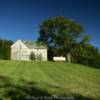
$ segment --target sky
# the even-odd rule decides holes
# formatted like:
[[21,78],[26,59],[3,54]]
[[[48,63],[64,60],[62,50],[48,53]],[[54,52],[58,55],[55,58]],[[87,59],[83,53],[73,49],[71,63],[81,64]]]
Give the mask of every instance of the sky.
[[27,40],[37,40],[37,39],[39,36],[39,27],[44,20],[57,16],[63,16],[67,19],[71,19],[76,21],[76,22],[80,24],[84,27],[84,31],[83,33],[87,35],[87,34],[91,36],[91,38],[90,43],[94,45],[96,47],[100,48],[100,9],[100,0],[0,0],[0,38],[7,39],[15,41],[18,39]]

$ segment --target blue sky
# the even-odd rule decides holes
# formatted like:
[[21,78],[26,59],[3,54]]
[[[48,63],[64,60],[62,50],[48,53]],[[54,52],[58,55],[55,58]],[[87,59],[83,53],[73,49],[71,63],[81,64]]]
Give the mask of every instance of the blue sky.
[[38,38],[39,34],[39,26],[44,20],[52,17],[61,15],[65,17],[65,18],[72,19],[84,26],[85,32],[84,30],[84,34],[89,34],[91,37],[91,44],[93,44],[95,46],[100,48],[100,9],[100,0],[0,0],[0,38],[9,39],[15,41],[18,39],[29,40],[35,40]]

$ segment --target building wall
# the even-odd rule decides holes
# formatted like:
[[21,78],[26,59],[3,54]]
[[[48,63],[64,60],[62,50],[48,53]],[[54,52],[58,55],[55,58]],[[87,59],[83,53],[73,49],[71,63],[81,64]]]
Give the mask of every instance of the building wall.
[[14,60],[29,60],[29,52],[28,54],[29,49],[20,41],[17,41],[11,48],[11,59]]
[[41,55],[42,59],[42,61],[47,61],[47,49],[41,49],[43,48],[39,49],[31,49],[30,52],[31,55],[31,52],[34,52],[36,58],[37,55]]
[[14,60],[30,60],[30,56],[31,52],[35,52],[34,53],[36,57],[39,53],[40,55],[41,53],[42,61],[47,61],[47,49],[30,49],[25,46],[21,40],[18,40],[16,43],[11,46],[11,59]]

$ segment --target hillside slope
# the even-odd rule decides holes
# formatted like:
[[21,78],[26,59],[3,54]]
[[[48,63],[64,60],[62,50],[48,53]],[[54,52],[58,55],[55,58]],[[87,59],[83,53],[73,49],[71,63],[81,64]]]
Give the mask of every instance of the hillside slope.
[[[55,98],[58,100],[58,96],[60,100],[100,100],[100,70],[88,67],[82,65],[66,63],[67,62],[37,62],[13,61],[0,61],[0,98],[4,100],[37,100],[36,97],[39,96],[46,96],[43,98],[44,97],[40,97],[44,100],[47,100],[47,98],[51,100],[52,100]],[[50,97],[53,96],[52,98]]]

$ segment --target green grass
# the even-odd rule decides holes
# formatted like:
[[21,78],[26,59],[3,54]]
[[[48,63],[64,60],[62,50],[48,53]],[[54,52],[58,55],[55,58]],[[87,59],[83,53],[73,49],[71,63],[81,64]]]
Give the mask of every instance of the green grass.
[[0,61],[0,100],[36,100],[40,97],[36,98],[38,96],[43,96],[45,97],[40,100],[53,100],[54,98],[58,100],[59,97],[59,100],[100,100],[100,69],[96,69],[92,68],[77,64],[73,64],[65,62],[39,62],[11,61]]

